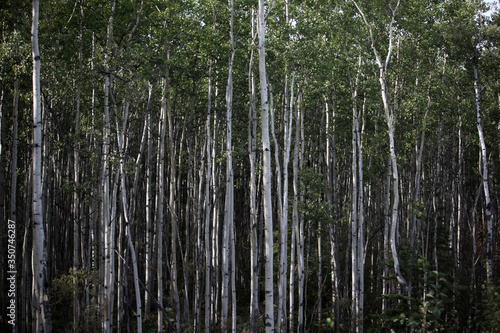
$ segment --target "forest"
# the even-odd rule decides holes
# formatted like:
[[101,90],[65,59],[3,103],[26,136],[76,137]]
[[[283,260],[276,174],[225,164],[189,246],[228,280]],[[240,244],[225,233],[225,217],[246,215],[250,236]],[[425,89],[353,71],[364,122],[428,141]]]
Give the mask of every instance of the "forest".
[[0,331],[5,332],[366,332],[498,332],[500,325],[500,240],[499,236],[500,170],[500,3],[478,0],[31,0],[0,1],[0,266]]

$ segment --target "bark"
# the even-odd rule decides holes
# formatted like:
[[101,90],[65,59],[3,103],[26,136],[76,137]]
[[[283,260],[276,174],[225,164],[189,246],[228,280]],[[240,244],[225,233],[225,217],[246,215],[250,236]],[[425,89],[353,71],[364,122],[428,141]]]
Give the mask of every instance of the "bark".
[[274,307],[273,284],[273,230],[271,188],[271,176],[272,172],[271,165],[271,157],[269,133],[269,111],[268,88],[266,69],[266,52],[265,43],[266,39],[265,4],[265,0],[259,0],[258,15],[258,29],[259,41],[258,45],[259,55],[259,70],[262,114],[261,114],[263,161],[263,209],[265,222],[264,226],[265,248],[264,252],[265,270],[265,308],[264,323],[267,333],[274,333]]
[[168,67],[162,79],[162,92],[161,111],[159,127],[160,137],[159,136],[158,169],[158,188],[156,200],[156,212],[157,210],[156,223],[157,251],[157,274],[158,292],[157,296],[160,308],[158,310],[158,332],[163,332],[163,312],[161,308],[163,307],[163,234],[164,206],[164,201],[165,187],[164,183],[165,175],[165,141],[167,121],[167,94],[169,82],[169,69]]
[[[80,119],[81,87],[83,65],[82,61],[83,45],[83,23],[84,17],[83,2],[80,7],[81,12],[80,29],[79,35],[80,40],[78,60],[79,68],[79,76],[77,85],[76,108],[75,131],[75,140],[73,174],[74,181],[73,204],[73,222],[74,220],[73,233],[73,282],[76,286],[76,273],[80,267],[79,258],[80,236],[80,221],[79,210],[80,206],[78,185],[79,187],[79,141]],[[79,325],[79,318],[80,306],[76,288],[75,287],[73,298],[73,330],[75,333]]]
[[104,139],[103,145],[102,194],[102,227],[104,231],[104,235],[103,239],[104,243],[104,275],[103,324],[103,330],[106,332],[111,332],[113,319],[114,287],[115,276],[114,271],[114,230],[115,222],[110,215],[110,174],[111,172],[109,164],[110,152],[110,122],[109,107],[110,81],[109,54],[111,48],[113,29],[113,16],[117,1],[113,1],[112,6],[112,12],[108,21],[107,32],[107,37],[105,57],[105,71],[104,94],[104,131],[103,135]]
[[136,253],[133,243],[133,238],[130,226],[127,203],[125,175],[124,162],[124,143],[123,133],[125,132],[127,123],[128,115],[129,103],[126,103],[122,128],[122,131],[119,130],[118,115],[116,115],[118,132],[117,133],[120,163],[121,185],[121,189],[123,213],[123,217],[125,222],[126,236],[129,249],[131,253],[133,272],[134,285],[136,301],[136,310],[135,315],[137,318],[137,332],[142,333],[142,305],[139,286],[139,277]]
[[144,305],[144,309],[145,317],[148,317],[152,302],[152,298],[150,292],[152,288],[153,272],[152,252],[153,248],[153,235],[152,212],[152,152],[153,138],[151,118],[152,108],[152,96],[154,85],[149,82],[148,102],[146,118],[147,142],[146,176],[146,187],[145,210],[146,227],[145,262],[145,282]]
[[52,332],[51,314],[50,310],[48,289],[47,272],[47,257],[46,252],[44,224],[42,206],[43,208],[42,183],[42,112],[41,97],[40,74],[40,55],[38,42],[39,0],[33,0],[32,23],[32,46],[33,68],[33,148],[32,154],[33,172],[32,202],[33,216],[33,241],[32,258],[34,305],[36,315],[35,332],[41,332],[48,333]]
[[211,150],[213,145],[211,133],[211,116],[212,94],[212,61],[210,61],[209,70],[208,97],[208,106],[206,122],[206,133],[207,138],[206,151],[207,167],[205,189],[205,227],[204,231],[205,243],[205,332],[207,333],[210,331],[211,307],[211,249],[210,239],[211,221],[211,192],[210,188],[211,184],[212,168],[212,161]]
[[[250,56],[248,75],[249,83],[249,94],[250,98],[248,120],[248,148],[250,167],[250,181],[249,185],[250,193],[250,247],[251,281],[250,286],[251,290],[250,309],[250,323],[251,331],[256,333],[258,329],[257,323],[258,313],[258,259],[259,255],[258,248],[258,210],[256,202],[257,191],[256,186],[256,159],[257,137],[257,118],[256,95],[255,80],[253,70],[254,46],[252,48]],[[252,47],[255,41],[254,23],[255,19],[255,9],[251,10],[251,25]]]
[[479,79],[479,73],[477,59],[474,59],[473,65],[474,75],[475,103],[476,101],[476,123],[479,137],[481,156],[482,172],[481,176],[485,201],[485,209],[487,230],[486,249],[486,265],[487,283],[490,284],[493,282],[493,219],[491,205],[491,200],[488,179],[488,161],[487,152],[482,123],[481,95],[481,91]]
[[395,15],[400,3],[399,0],[394,9],[391,8],[392,13],[391,22],[389,28],[389,42],[387,56],[383,63],[375,44],[375,40],[371,26],[364,13],[355,0],[352,0],[363,19],[369,31],[371,46],[374,53],[379,70],[378,80],[379,80],[386,121],[388,128],[390,154],[392,167],[393,187],[393,198],[390,233],[390,246],[394,263],[395,274],[399,284],[403,286],[407,286],[407,282],[401,272],[397,247],[396,233],[398,228],[398,216],[400,196],[399,191],[399,177],[394,135],[395,131],[394,126],[394,115],[389,104],[387,93],[386,73],[391,57],[393,45],[393,25],[395,21]]
[[293,185],[294,191],[293,214],[294,227],[295,231],[297,263],[298,285],[298,316],[297,329],[299,333],[303,333],[305,329],[304,316],[304,297],[305,293],[304,286],[305,271],[304,254],[304,219],[300,214],[298,210],[298,204],[300,200],[303,204],[303,196],[300,190],[301,184],[299,180],[299,174],[302,167],[303,154],[304,150],[303,121],[301,98],[301,93],[299,90],[298,102],[296,108],[296,128],[293,167]]
[[[235,53],[235,49],[233,32],[234,10],[233,1],[229,0],[230,14],[230,38],[231,56],[229,61],[228,78],[226,89],[226,123],[227,129],[226,140],[226,186],[225,209],[225,215],[223,233],[223,267],[222,304],[222,331],[226,332],[228,325],[229,287],[229,279],[233,284],[234,280],[235,263],[233,259],[234,249],[234,235],[232,232],[234,221],[234,183],[233,172],[232,149],[232,114],[233,92],[233,79],[232,75]],[[236,306],[235,302],[232,302],[232,306],[233,312],[231,320],[232,324],[232,331],[236,332],[236,318],[235,314]],[[232,287],[233,295],[236,291]]]

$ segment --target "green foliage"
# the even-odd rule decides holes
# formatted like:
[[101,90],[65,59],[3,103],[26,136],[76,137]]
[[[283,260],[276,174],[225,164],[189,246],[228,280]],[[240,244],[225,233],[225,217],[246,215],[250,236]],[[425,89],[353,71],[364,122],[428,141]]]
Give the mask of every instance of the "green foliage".
[[500,328],[500,287],[493,285],[482,285],[482,292],[483,296],[482,298],[481,305],[482,311],[477,315],[481,315],[480,320],[478,325],[483,332],[492,332],[490,333],[498,332],[498,328]]
[[457,311],[453,308],[452,303],[453,297],[457,292],[456,288],[449,281],[449,277],[445,274],[434,270],[430,270],[430,263],[424,258],[418,259],[418,273],[416,276],[418,284],[412,291],[412,297],[397,294],[385,295],[383,297],[397,303],[397,307],[393,307],[382,316],[383,325],[397,331],[409,329],[413,332],[449,332],[458,330],[458,324]]
[[334,222],[334,213],[329,209],[327,201],[324,198],[326,192],[331,190],[326,183],[322,174],[318,173],[311,169],[306,168],[299,171],[300,187],[300,192],[304,199],[303,202],[299,202],[299,211],[302,213],[305,220],[319,222],[324,226]]
[[[72,313],[75,297],[81,305],[84,291],[88,289],[91,300],[97,297],[94,286],[98,285],[99,281],[99,273],[95,271],[88,272],[83,269],[76,271],[70,268],[69,273],[61,276],[52,280],[52,284],[50,290],[50,304],[52,311],[53,330],[60,332],[70,332],[73,330],[72,325],[78,325],[78,323],[73,323],[68,317]],[[96,303],[95,305],[91,304],[83,309],[84,316],[88,319],[89,327],[99,327],[100,320],[99,315],[99,308]]]

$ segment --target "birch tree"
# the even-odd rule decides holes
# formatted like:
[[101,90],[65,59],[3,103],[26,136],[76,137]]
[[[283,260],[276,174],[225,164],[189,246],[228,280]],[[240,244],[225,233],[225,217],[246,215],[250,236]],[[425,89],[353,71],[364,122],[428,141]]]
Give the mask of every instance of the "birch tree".
[[393,44],[393,27],[395,20],[395,16],[400,3],[399,0],[394,8],[391,8],[392,15],[389,27],[389,43],[387,51],[387,55],[385,61],[383,62],[375,43],[375,39],[371,24],[368,21],[364,12],[355,0],[352,0],[363,19],[368,30],[372,49],[379,71],[378,78],[380,85],[380,89],[381,97],[383,102],[385,117],[388,128],[389,143],[393,182],[392,197],[393,202],[392,207],[390,231],[390,245],[396,278],[400,285],[406,286],[407,282],[401,272],[397,247],[396,233],[398,229],[399,207],[400,196],[399,191],[399,177],[394,135],[395,133],[395,116],[392,111],[387,94],[387,82],[386,75],[388,66],[391,59]]
[[255,32],[255,11],[252,7],[250,18],[252,44],[252,48],[250,52],[250,56],[248,73],[249,95],[250,100],[248,118],[248,150],[250,166],[250,181],[249,185],[250,195],[250,247],[251,281],[250,286],[251,290],[250,303],[250,326],[252,332],[257,332],[258,302],[258,292],[259,288],[258,277],[258,258],[259,254],[258,247],[258,210],[256,202],[257,192],[256,165],[257,133],[257,118],[256,95],[255,79],[253,71]]
[[[232,143],[232,115],[233,93],[233,68],[235,53],[235,48],[233,32],[234,22],[234,5],[232,0],[229,0],[230,20],[230,40],[231,54],[229,62],[228,75],[228,79],[226,89],[226,124],[227,128],[226,141],[226,186],[225,209],[225,213],[223,233],[223,253],[222,255],[223,263],[222,307],[222,327],[224,332],[227,330],[229,298],[229,279],[233,285],[234,279],[235,264],[234,260],[234,235],[233,231],[234,219],[234,197],[233,193],[234,189]],[[233,300],[232,305],[233,312],[231,320],[232,322],[232,331],[236,332],[236,305]],[[234,286],[231,291],[235,295]]]
[[268,87],[266,68],[266,18],[267,14],[265,10],[265,0],[259,0],[258,11],[258,32],[259,40],[258,44],[259,58],[259,69],[261,102],[262,145],[263,153],[263,210],[265,223],[264,226],[265,248],[264,252],[265,270],[265,308],[264,323],[267,333],[274,333],[274,312],[273,279],[273,226],[271,188],[272,185],[271,178],[272,171],[271,166],[271,157],[269,131],[269,110]]
[[40,75],[41,60],[40,56],[38,38],[39,12],[39,0],[33,0],[32,15],[32,48],[33,70],[32,82],[33,92],[33,150],[32,154],[33,182],[32,189],[33,195],[32,199],[33,229],[32,269],[33,273],[33,295],[36,319],[34,331],[48,333],[52,332],[51,314],[50,309],[49,302],[47,274],[47,258],[45,244],[45,236],[43,216],[42,187],[42,112],[41,96]]
[[103,284],[104,288],[103,311],[103,330],[111,333],[113,320],[114,288],[114,230],[115,222],[111,215],[110,208],[110,174],[111,172],[109,164],[110,152],[110,138],[111,132],[110,125],[109,102],[111,71],[109,65],[109,53],[111,49],[113,30],[113,21],[116,1],[113,1],[110,16],[108,20],[105,59],[104,103],[103,159],[102,174],[102,200],[101,207],[104,248],[104,279]]

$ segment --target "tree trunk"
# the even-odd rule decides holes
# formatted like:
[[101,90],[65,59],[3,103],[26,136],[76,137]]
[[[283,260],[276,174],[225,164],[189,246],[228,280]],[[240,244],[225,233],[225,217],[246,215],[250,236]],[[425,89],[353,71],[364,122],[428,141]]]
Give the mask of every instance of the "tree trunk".
[[137,318],[137,332],[142,333],[142,305],[139,286],[139,277],[136,253],[135,251],[128,213],[125,176],[124,159],[124,144],[123,133],[125,133],[128,116],[129,102],[127,102],[125,107],[123,123],[121,131],[119,130],[118,115],[115,115],[117,119],[117,132],[119,155],[120,162],[121,186],[123,213],[123,217],[125,221],[126,236],[129,249],[131,253],[135,292],[136,302],[136,310],[135,315]]
[[[250,167],[250,247],[251,282],[250,283],[251,287],[250,312],[250,329],[252,333],[257,333],[258,327],[257,321],[258,317],[258,292],[259,288],[258,277],[258,260],[259,256],[258,245],[258,210],[256,200],[257,193],[256,165],[257,131],[257,118],[256,95],[255,81],[253,71],[254,48],[252,47],[249,64],[249,69],[248,73],[250,101],[248,119],[248,148]],[[253,40],[255,34],[254,29],[255,11],[252,7],[251,14],[251,35]]]
[[474,81],[476,109],[477,113],[476,122],[479,138],[481,151],[482,177],[483,188],[485,200],[485,208],[487,229],[486,252],[486,265],[487,283],[490,284],[493,282],[493,219],[491,207],[491,200],[488,179],[488,160],[486,146],[482,124],[481,95],[477,59],[474,59],[473,63],[474,75]]
[[145,210],[146,226],[145,273],[145,284],[144,307],[145,317],[147,318],[151,309],[152,299],[150,292],[152,290],[153,280],[153,264],[152,260],[153,240],[152,208],[152,160],[153,138],[151,118],[152,114],[152,95],[154,87],[153,83],[149,83],[148,102],[146,119],[147,135],[147,148],[146,171],[146,195]]
[[32,158],[33,166],[33,196],[32,200],[33,218],[33,242],[32,261],[34,297],[35,303],[33,304],[36,314],[36,322],[35,324],[36,332],[41,332],[48,333],[52,332],[51,314],[49,303],[47,272],[47,259],[45,245],[45,237],[43,216],[42,187],[42,111],[41,98],[40,75],[40,57],[38,41],[39,1],[33,0],[32,43],[33,71],[33,154]]
[[265,37],[266,29],[265,14],[265,0],[259,0],[258,15],[258,29],[259,41],[258,45],[259,55],[259,68],[261,99],[261,108],[262,112],[261,116],[262,130],[263,168],[263,207],[265,223],[264,225],[265,247],[264,257],[265,265],[265,308],[264,323],[267,333],[274,333],[274,307],[273,284],[273,236],[272,205],[271,188],[272,184],[271,179],[272,172],[271,165],[271,157],[269,133],[269,111],[268,86],[266,70]]
[[[231,56],[229,61],[228,78],[226,89],[226,124],[227,128],[226,145],[226,186],[225,209],[225,213],[223,233],[223,252],[222,256],[223,264],[222,304],[222,331],[226,332],[228,325],[229,289],[229,280],[234,281],[234,276],[235,264],[232,258],[232,252],[234,237],[232,232],[234,221],[234,194],[233,196],[234,187],[232,153],[232,111],[233,89],[233,79],[232,75],[235,53],[235,49],[233,33],[234,10],[233,1],[229,0],[230,14],[230,38]],[[231,319],[234,333],[236,329],[236,318],[234,315]],[[234,313],[236,304],[232,303],[232,308]],[[237,291],[232,290],[233,294]]]
[[[162,89],[161,112],[159,126],[159,130],[160,134],[159,141],[158,172],[157,171],[158,183],[158,188],[156,202],[156,212],[157,210],[156,223],[157,251],[157,273],[158,293],[157,295],[159,304],[158,315],[158,332],[163,332],[163,251],[163,238],[164,202],[165,184],[164,186],[165,172],[165,141],[167,121],[167,98],[169,82],[169,69],[168,65],[166,71],[162,79]],[[168,57],[168,49],[167,52],[167,59]]]
[[109,107],[110,81],[109,54],[111,50],[113,22],[113,16],[116,4],[116,0],[112,2],[112,12],[108,21],[107,32],[107,37],[105,57],[105,71],[104,94],[104,117],[103,168],[102,175],[103,179],[102,190],[102,227],[104,231],[104,282],[104,290],[103,309],[104,313],[103,324],[103,330],[107,333],[112,332],[114,294],[113,292],[115,275],[114,272],[114,227],[115,223],[110,214],[110,174],[111,172],[109,164],[110,152],[110,124]]

